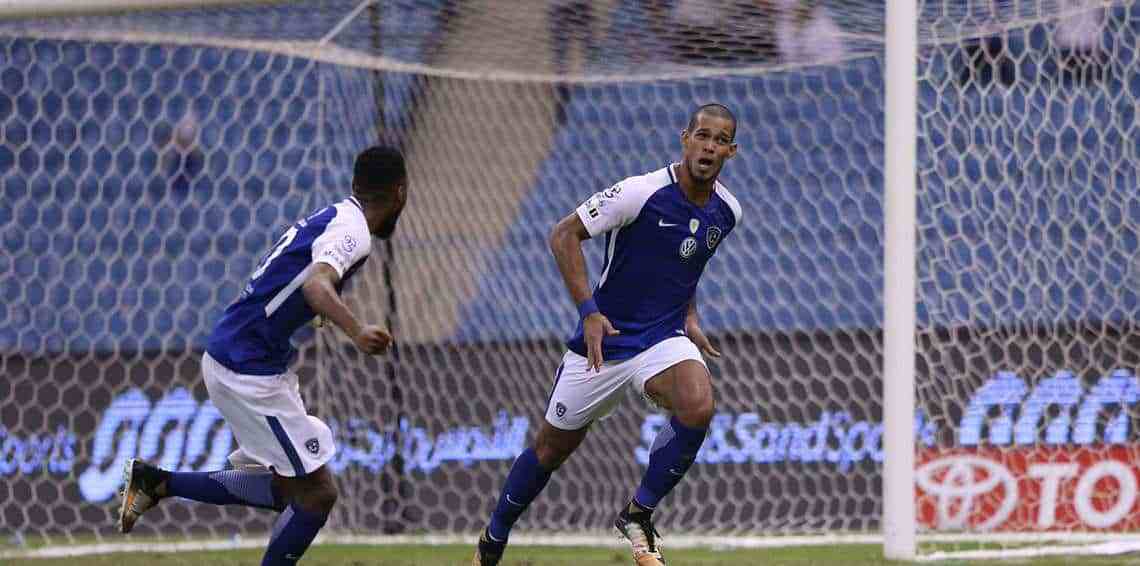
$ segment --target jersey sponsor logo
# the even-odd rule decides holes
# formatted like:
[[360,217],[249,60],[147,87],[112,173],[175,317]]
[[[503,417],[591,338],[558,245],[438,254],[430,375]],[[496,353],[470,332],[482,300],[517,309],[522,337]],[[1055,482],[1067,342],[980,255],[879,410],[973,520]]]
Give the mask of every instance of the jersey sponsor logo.
[[667,223],[662,219],[660,219],[658,223],[659,228],[660,227],[673,227],[678,225],[675,223]]
[[320,450],[320,445],[318,439],[314,437],[306,441],[305,446],[308,451],[312,454],[315,455],[319,454]]
[[679,252],[682,259],[687,259],[694,255],[697,248],[697,239],[691,236],[684,239],[680,247]]
[[695,235],[700,225],[700,221],[696,218],[691,219],[689,224],[690,232]]
[[707,229],[706,236],[706,242],[708,249],[713,250],[719,242],[722,236],[722,232],[720,228],[716,226],[711,226]]

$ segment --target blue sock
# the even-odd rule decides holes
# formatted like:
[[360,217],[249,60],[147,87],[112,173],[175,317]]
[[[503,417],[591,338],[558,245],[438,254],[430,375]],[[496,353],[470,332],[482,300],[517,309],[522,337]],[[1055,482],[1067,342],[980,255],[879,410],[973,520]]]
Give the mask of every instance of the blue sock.
[[533,449],[528,448],[515,460],[502,491],[499,501],[492,515],[488,532],[495,542],[506,542],[511,529],[522,513],[542,490],[551,476],[551,472],[542,467]]
[[262,566],[285,566],[295,564],[303,555],[329,516],[314,514],[306,511],[295,505],[290,505],[282,513],[276,523],[262,562]]
[[704,440],[707,430],[687,427],[673,416],[667,425],[660,430],[651,447],[648,466],[634,497],[634,503],[652,512],[658,504],[677,484],[691,466]]
[[274,496],[271,485],[273,473],[269,472],[257,472],[228,470],[213,472],[172,472],[166,483],[167,495],[174,496],[217,505],[227,505],[234,504],[279,510],[282,508]]

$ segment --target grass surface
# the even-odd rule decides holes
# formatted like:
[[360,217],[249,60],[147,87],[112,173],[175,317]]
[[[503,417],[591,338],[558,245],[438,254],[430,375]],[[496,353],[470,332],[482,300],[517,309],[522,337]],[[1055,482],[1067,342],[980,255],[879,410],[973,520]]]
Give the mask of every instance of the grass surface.
[[[880,545],[838,545],[747,550],[665,549],[669,566],[718,565],[866,566],[896,564],[882,560]],[[300,564],[306,566],[456,566],[469,564],[473,550],[471,546],[374,546],[325,545],[312,548]],[[253,549],[182,553],[124,553],[66,558],[36,559],[10,559],[3,564],[15,566],[136,566],[151,565],[174,566],[257,566],[262,551]],[[629,552],[609,548],[542,547],[519,546],[509,550],[500,566],[568,566],[633,565]],[[1078,565],[1083,566],[1140,565],[1140,556],[1104,557],[1075,557],[1071,556],[993,561],[950,561],[939,563],[976,566],[1026,564],[1046,566]]]

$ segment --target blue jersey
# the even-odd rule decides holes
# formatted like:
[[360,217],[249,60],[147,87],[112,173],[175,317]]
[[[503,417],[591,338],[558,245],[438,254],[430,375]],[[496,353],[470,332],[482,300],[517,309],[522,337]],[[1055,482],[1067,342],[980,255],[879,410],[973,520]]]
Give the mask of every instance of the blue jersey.
[[[704,267],[724,239],[740,221],[741,209],[735,197],[718,181],[707,205],[699,207],[685,196],[676,180],[674,164],[642,176],[628,178],[589,199],[575,210],[592,238],[605,233],[605,257],[600,278],[593,295],[599,309],[621,334],[603,338],[604,360],[628,359],[669,337],[684,335],[684,320]],[[587,355],[581,320],[566,346],[583,357]]]
[[353,197],[317,211],[292,225],[263,257],[236,301],[227,307],[209,338],[207,352],[222,365],[237,373],[255,375],[272,375],[284,373],[297,353],[289,340],[296,330],[313,319],[316,314],[304,299],[301,287],[317,263],[325,263],[333,267],[340,276],[337,291],[366,260],[370,252],[371,238],[361,204]]

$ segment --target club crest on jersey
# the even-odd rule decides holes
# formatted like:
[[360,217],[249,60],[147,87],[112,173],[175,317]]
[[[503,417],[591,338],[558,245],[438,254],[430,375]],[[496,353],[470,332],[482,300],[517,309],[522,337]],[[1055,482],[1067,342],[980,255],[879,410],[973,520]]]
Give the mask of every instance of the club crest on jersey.
[[716,226],[711,226],[707,229],[706,236],[706,243],[709,250],[714,249],[719,242],[722,236],[722,232],[720,228]]
[[691,233],[695,235],[700,225],[700,221],[694,218],[690,220],[689,228]]
[[320,447],[318,439],[314,437],[306,441],[305,446],[306,448],[311,454],[316,455],[320,452]]
[[684,239],[681,244],[679,252],[682,259],[688,259],[694,254],[697,248],[697,239],[691,236]]

